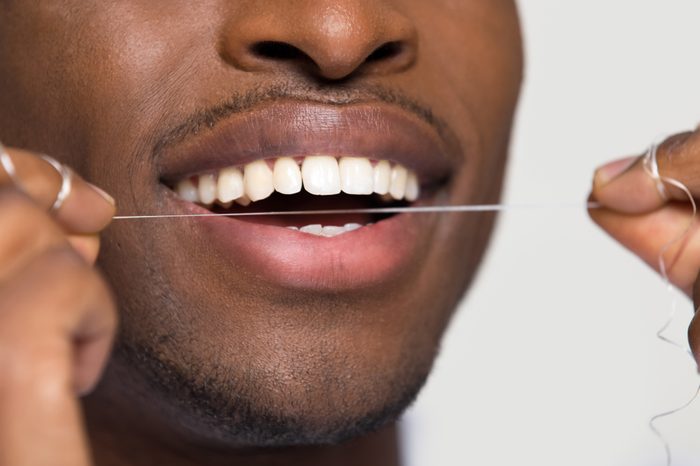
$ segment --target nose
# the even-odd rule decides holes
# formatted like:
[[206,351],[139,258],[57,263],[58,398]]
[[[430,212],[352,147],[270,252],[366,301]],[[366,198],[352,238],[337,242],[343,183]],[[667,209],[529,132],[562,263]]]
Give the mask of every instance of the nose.
[[343,80],[360,73],[389,74],[407,69],[415,61],[417,49],[417,31],[412,21],[384,0],[254,0],[241,5],[232,12],[224,33],[223,54],[237,68],[247,71],[277,71],[291,68],[311,74],[323,80]]

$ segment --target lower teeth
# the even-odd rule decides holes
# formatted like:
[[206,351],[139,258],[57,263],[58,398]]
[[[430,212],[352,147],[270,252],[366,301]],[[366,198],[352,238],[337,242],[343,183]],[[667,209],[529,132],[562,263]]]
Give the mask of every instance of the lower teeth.
[[300,228],[296,227],[288,227],[289,229],[317,236],[326,237],[330,238],[357,230],[363,227],[363,225],[352,223],[341,226],[323,226],[319,224],[309,225]]

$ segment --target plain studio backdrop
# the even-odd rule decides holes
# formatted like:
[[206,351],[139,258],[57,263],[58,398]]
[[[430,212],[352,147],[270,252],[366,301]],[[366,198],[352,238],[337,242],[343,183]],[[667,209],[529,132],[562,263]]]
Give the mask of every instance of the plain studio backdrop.
[[[487,466],[491,465],[642,466],[666,464],[663,447],[647,427],[649,417],[686,403],[700,382],[693,366],[683,353],[657,341],[655,333],[670,312],[672,296],[654,273],[595,227],[582,209],[510,212],[502,216],[485,263],[451,327],[428,385],[402,423],[406,464],[410,466]],[[693,128],[700,122],[700,0],[527,0],[520,3],[524,26],[527,60],[526,80],[513,141],[504,202],[537,203],[585,202],[595,167],[611,159],[641,153],[658,136]],[[700,465],[700,400],[689,409],[658,424],[670,441],[678,465]],[[678,298],[679,317],[670,334],[682,342],[693,308],[688,299]]]

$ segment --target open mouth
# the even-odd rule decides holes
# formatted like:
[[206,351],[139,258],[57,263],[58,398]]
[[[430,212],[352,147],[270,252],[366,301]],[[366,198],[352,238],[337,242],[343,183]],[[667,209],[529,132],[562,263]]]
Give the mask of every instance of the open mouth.
[[[243,166],[233,166],[181,179],[173,186],[173,190],[184,200],[198,205],[214,213],[244,213],[294,211],[362,210],[383,207],[404,207],[414,204],[421,196],[421,188],[417,174],[400,164],[384,160],[374,160],[364,157],[340,157],[315,155],[304,157],[285,157],[255,161]],[[238,218],[244,221],[284,227],[307,234],[330,238],[352,232],[386,219],[394,214],[377,214],[358,212],[319,215],[309,214],[289,216],[282,215],[248,216]]]
[[[174,141],[158,154],[161,181],[172,195],[165,198],[171,211],[197,215],[181,237],[183,251],[195,243],[203,245],[227,266],[278,286],[307,290],[333,290],[364,289],[394,280],[418,268],[432,250],[431,239],[438,222],[438,216],[407,213],[378,215],[363,210],[383,207],[424,206],[441,196],[448,196],[450,180],[462,158],[459,145],[414,114],[394,105],[371,103],[338,106],[291,100],[270,102],[231,116],[201,131],[190,129],[189,137],[178,140],[176,130]],[[330,214],[274,215],[270,212],[344,210]],[[209,216],[208,213],[231,214],[242,213],[248,216]]]

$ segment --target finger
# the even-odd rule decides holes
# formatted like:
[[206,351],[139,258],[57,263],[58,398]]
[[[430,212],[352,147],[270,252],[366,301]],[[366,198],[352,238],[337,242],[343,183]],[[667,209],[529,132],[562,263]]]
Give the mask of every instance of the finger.
[[75,251],[89,264],[94,265],[99,254],[100,242],[100,237],[96,233],[91,235],[72,235],[68,237],[68,240]]
[[74,251],[67,246],[44,253],[2,286],[0,295],[0,413],[0,464],[88,465],[89,457],[76,391],[86,392],[95,384],[104,365],[114,332],[116,316],[113,304],[105,285]]
[[[667,182],[663,184],[663,192],[660,192],[658,181],[649,174],[649,167],[645,165],[645,156],[639,156],[619,160],[599,168],[594,176],[592,197],[598,202],[609,209],[630,214],[636,214],[650,212],[661,207],[670,200],[688,201],[688,195],[682,190]],[[657,148],[657,162],[659,173],[664,179],[673,179],[688,187],[694,196],[700,196],[700,133],[683,133],[669,138]]]
[[688,204],[674,203],[651,213],[639,215],[628,215],[608,209],[595,209],[590,211],[591,218],[617,241],[634,253],[656,271],[660,272],[660,255],[663,254],[663,261],[670,281],[689,296],[692,295],[693,285],[700,269],[700,227],[694,221],[691,227],[693,210]]
[[[110,221],[115,212],[114,200],[102,190],[87,182],[73,172],[72,181],[72,188],[68,197],[55,215],[60,224],[68,231],[72,233],[95,233],[101,231]],[[16,178],[23,191],[39,205],[47,211],[51,209],[61,188],[62,178],[56,169],[49,163],[32,153],[16,149],[6,149],[16,169]],[[0,186],[12,186],[12,181],[5,171],[0,169]]]
[[[26,383],[10,385],[2,382],[3,396],[0,400],[0,411],[3,415],[0,419],[0,465],[5,466],[28,465],[77,466],[87,466],[91,464],[86,433],[83,425],[81,409],[77,398],[62,386],[41,380],[42,384]],[[34,372],[41,372],[41,367],[35,367]],[[38,379],[32,378],[33,383]]]
[[26,196],[15,190],[0,190],[0,216],[2,227],[0,231],[0,283],[7,279],[17,270],[23,267],[35,257],[45,250],[61,246],[66,244],[66,237],[61,228],[49,215],[45,210],[37,205]]
[[[0,343],[4,348],[19,351],[25,350],[45,361],[56,361],[55,366],[67,365],[65,372],[56,376],[63,378],[78,392],[88,391],[94,386],[104,366],[116,326],[116,311],[110,291],[99,274],[82,259],[69,245],[44,252],[38,256],[19,272],[4,282],[0,288]],[[36,355],[37,349],[50,348],[45,354]]]

